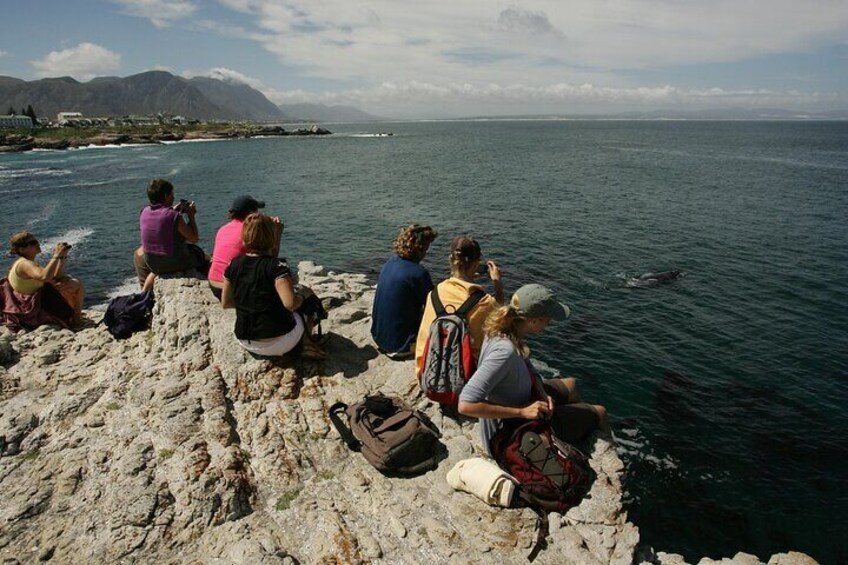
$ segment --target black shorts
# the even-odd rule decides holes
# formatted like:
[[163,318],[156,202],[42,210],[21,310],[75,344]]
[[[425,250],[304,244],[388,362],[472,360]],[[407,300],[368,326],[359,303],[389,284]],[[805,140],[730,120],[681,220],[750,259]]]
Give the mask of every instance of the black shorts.
[[568,404],[568,389],[561,379],[552,379],[543,381],[543,385],[547,394],[552,397],[554,404],[554,413],[550,423],[555,436],[561,440],[570,443],[578,442],[586,437],[590,433],[599,428],[600,418],[594,406],[584,402]]

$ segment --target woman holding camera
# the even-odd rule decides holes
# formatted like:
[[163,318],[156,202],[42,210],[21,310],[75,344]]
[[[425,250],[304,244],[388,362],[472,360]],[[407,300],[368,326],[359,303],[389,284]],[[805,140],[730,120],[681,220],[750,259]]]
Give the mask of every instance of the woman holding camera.
[[33,296],[40,293],[40,306],[56,320],[44,321],[40,323],[58,322],[68,326],[79,326],[82,322],[82,307],[84,299],[84,285],[78,280],[65,274],[65,264],[72,246],[64,242],[57,244],[52,256],[45,267],[39,266],[35,259],[41,252],[40,243],[34,235],[27,231],[14,234],[10,241],[10,254],[19,256],[17,260],[13,263],[8,274],[8,283],[12,290],[24,296]]
[[[454,238],[451,244],[449,258],[451,277],[439,283],[427,297],[416,340],[415,353],[417,375],[420,377],[424,368],[424,356],[431,325],[436,318],[436,314],[431,297],[432,292],[438,293],[439,299],[446,309],[454,312],[476,291],[483,291],[483,287],[475,282],[479,274],[482,261],[482,253],[479,243],[471,236],[464,235]],[[490,312],[504,302],[504,297],[500,269],[494,261],[487,261],[485,264],[493,285],[494,295],[485,294],[469,312],[467,318],[471,340],[471,346],[475,361],[479,356],[483,340],[483,324]]]
[[146,282],[150,273],[161,274],[197,269],[204,271],[208,268],[208,260],[202,250],[194,244],[200,239],[196,219],[196,208],[193,202],[182,200],[175,206],[174,188],[171,182],[160,178],[150,180],[147,190],[150,205],[144,208],[140,215],[141,245],[135,252],[134,263],[140,284],[147,289]]
[[311,292],[296,293],[294,277],[285,260],[275,256],[282,230],[279,220],[262,213],[253,213],[245,218],[242,230],[242,241],[248,252],[233,259],[224,271],[222,307],[236,309],[235,335],[242,347],[254,354],[264,356],[281,356],[293,350],[299,343],[303,342],[303,355],[310,358],[322,359],[327,355],[312,339],[308,321],[298,312]]

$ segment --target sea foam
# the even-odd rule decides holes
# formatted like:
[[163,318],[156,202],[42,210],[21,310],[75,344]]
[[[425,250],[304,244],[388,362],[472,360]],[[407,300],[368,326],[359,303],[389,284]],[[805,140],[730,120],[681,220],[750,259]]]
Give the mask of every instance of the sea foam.
[[88,238],[96,232],[90,228],[84,227],[71,229],[59,235],[46,238],[41,241],[42,253],[52,253],[53,248],[60,242],[65,242],[73,246],[79,246]]

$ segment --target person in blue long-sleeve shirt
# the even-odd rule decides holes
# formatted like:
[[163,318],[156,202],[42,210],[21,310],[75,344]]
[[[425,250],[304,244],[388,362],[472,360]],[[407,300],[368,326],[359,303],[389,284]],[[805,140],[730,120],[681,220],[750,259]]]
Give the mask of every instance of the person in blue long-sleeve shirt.
[[413,224],[401,229],[393,245],[395,255],[384,264],[379,275],[372,313],[371,334],[380,351],[395,359],[408,359],[414,355],[415,342],[422,316],[426,298],[434,286],[429,273],[420,263],[437,234],[430,226]]

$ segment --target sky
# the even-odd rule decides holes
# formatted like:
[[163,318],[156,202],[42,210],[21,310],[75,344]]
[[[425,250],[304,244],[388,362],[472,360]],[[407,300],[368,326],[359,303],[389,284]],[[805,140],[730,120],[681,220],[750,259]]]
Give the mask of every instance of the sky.
[[4,2],[0,54],[0,74],[29,80],[66,75],[84,82],[96,76],[127,76],[155,68],[183,76],[209,76],[248,83],[276,103],[348,104],[382,117],[427,118],[493,115],[616,113],[637,111],[777,108],[801,112],[848,110],[848,0],[537,0],[531,1],[441,0],[26,0]]

